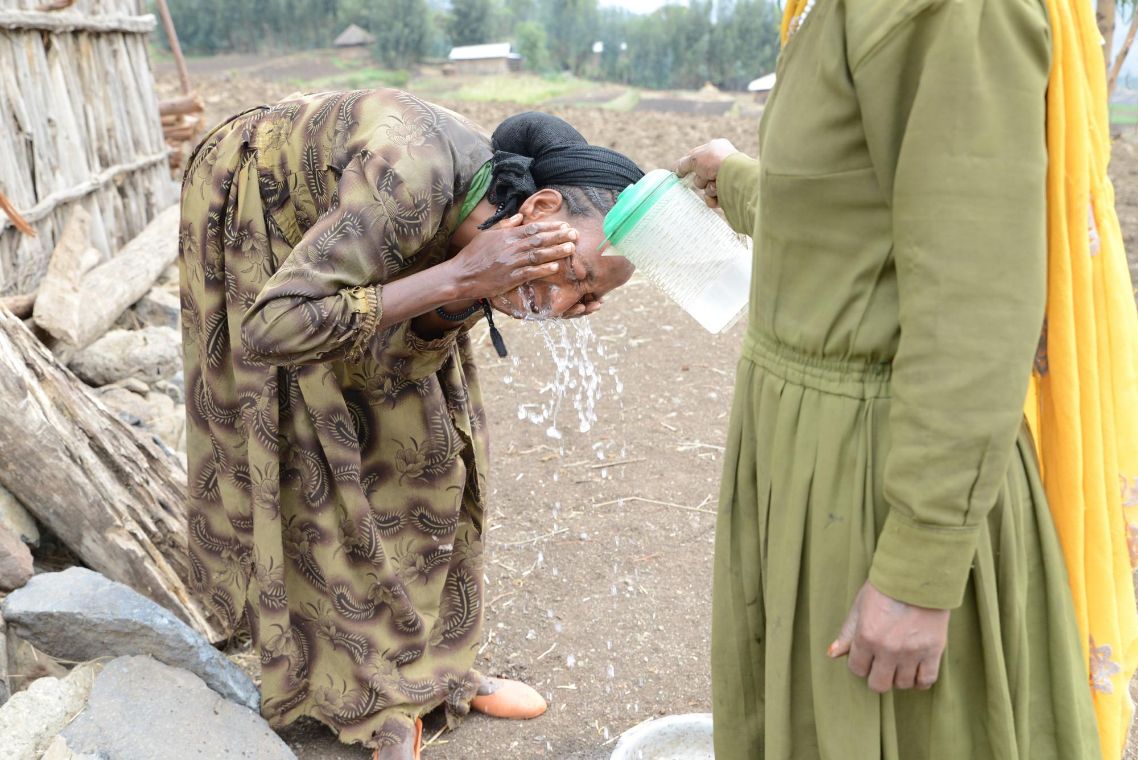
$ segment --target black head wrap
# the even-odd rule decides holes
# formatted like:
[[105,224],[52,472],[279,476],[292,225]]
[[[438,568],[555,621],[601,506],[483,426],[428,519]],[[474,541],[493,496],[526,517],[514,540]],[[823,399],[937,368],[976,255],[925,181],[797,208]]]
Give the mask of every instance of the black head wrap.
[[542,112],[526,112],[508,118],[499,125],[492,135],[492,177],[487,196],[490,201],[498,206],[498,210],[483,226],[488,227],[503,218],[513,215],[524,201],[542,187],[557,185],[576,187],[592,186],[622,190],[645,176],[637,165],[621,153],[599,146],[590,145],[576,129],[560,118]]

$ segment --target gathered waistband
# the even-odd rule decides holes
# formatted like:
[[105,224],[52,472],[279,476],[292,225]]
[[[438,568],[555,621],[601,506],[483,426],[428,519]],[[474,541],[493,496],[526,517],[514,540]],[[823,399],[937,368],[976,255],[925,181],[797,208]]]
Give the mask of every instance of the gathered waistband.
[[825,392],[862,399],[889,397],[892,363],[867,361],[855,359],[836,359],[809,354],[779,341],[768,334],[748,331],[741,351],[744,359],[787,382]]

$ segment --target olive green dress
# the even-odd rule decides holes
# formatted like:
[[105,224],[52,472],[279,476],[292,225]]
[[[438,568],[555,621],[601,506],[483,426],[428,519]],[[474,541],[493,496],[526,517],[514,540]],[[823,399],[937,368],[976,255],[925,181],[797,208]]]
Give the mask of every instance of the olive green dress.
[[262,713],[277,727],[306,714],[330,725],[343,741],[382,746],[406,737],[415,717],[444,702],[452,716],[465,713],[476,686],[471,670],[481,635],[483,579],[481,544],[487,462],[486,424],[465,325],[434,341],[422,340],[406,322],[380,330],[384,283],[442,262],[473,175],[490,156],[488,137],[458,115],[391,90],[329,93],[295,99],[237,116],[208,136],[188,164],[183,190],[180,253],[187,404],[192,585],[230,629],[247,620],[262,664]]
[[[760,129],[760,163],[740,154],[727,159],[718,178],[718,195],[733,228],[754,234],[756,254],[749,326],[739,366],[719,512],[714,582],[712,670],[716,760],[1080,760],[1100,757],[1089,692],[1063,564],[1021,412],[1043,318],[1046,246],[1044,103],[1050,56],[1048,22],[1040,0],[818,0],[784,50]],[[930,692],[895,691],[880,697],[827,653],[866,578],[887,595],[918,606],[953,610],[938,684]]]

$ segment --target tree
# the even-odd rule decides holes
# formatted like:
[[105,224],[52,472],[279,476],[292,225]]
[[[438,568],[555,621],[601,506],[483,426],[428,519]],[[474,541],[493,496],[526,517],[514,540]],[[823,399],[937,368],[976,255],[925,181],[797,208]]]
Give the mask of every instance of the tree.
[[375,49],[380,59],[389,67],[404,68],[421,60],[429,41],[430,27],[428,7],[425,0],[372,0],[371,9],[370,28],[377,39]]
[[569,70],[576,74],[580,74],[592,55],[592,47],[598,33],[598,23],[597,0],[549,0],[547,27],[557,31],[549,48],[557,68]]
[[[1138,2],[1134,0],[1097,0],[1097,18],[1104,40],[1104,51],[1108,82],[1108,95],[1113,93],[1123,66],[1138,33]],[[1113,56],[1113,40],[1117,10],[1130,14],[1130,20],[1126,37],[1117,54]]]
[[543,71],[547,69],[549,64],[549,57],[545,28],[540,24],[533,21],[524,21],[517,24],[514,31],[518,53],[523,57],[526,68],[532,71]]
[[495,27],[496,8],[492,0],[453,0],[448,25],[449,35],[454,45],[467,45],[491,42]]

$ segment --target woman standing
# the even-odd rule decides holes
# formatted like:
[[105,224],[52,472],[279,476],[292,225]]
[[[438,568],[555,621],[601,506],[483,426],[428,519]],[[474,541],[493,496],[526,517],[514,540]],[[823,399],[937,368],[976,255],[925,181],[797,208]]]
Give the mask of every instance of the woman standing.
[[1094,760],[1101,752],[1064,558],[1042,487],[1033,442],[1023,420],[1024,401],[1043,324],[1048,262],[1048,103],[1053,34],[1044,0],[812,0],[788,3],[787,40],[760,130],[761,165],[720,139],[692,151],[680,163],[737,230],[754,234],[756,257],[749,327],[740,363],[717,530],[712,662],[716,757],[722,760],[878,760]]
[[540,695],[519,683],[483,678],[472,669],[481,635],[483,580],[481,539],[486,506],[487,428],[467,328],[494,304],[512,313],[531,310],[570,317],[597,310],[600,296],[628,279],[632,267],[620,257],[598,255],[601,221],[618,191],[642,176],[637,166],[618,153],[588,144],[569,124],[545,114],[522,114],[502,124],[491,141],[461,117],[400,91],[325,92],[240,114],[211,133],[189,161],[183,191],[180,253],[186,369],[193,584],[230,629],[247,620],[262,664],[262,711],[275,727],[309,715],[332,727],[344,743],[365,743],[381,758],[417,758],[422,715],[442,704],[453,719],[474,708],[502,717],[533,717],[546,709]]

